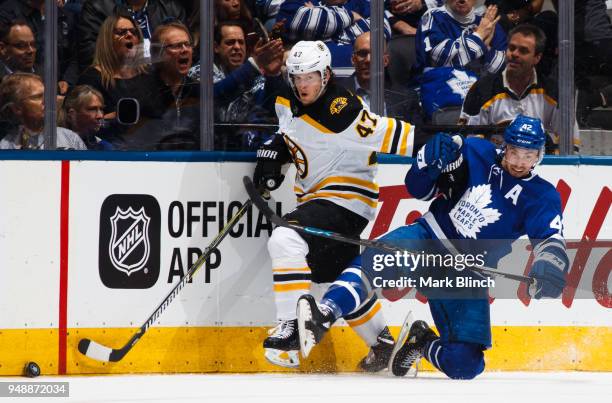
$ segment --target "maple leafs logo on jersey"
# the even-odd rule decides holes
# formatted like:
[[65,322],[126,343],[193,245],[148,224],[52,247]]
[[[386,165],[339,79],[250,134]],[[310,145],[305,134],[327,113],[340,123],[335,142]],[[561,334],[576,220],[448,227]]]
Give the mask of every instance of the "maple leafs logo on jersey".
[[463,99],[465,98],[468,92],[471,87],[476,81],[476,77],[469,75],[464,71],[455,69],[453,69],[452,74],[453,77],[447,81],[448,85],[454,93],[458,95]]
[[450,212],[450,218],[458,233],[467,238],[476,239],[478,234],[482,228],[499,220],[501,213],[495,208],[488,207],[491,203],[491,191],[490,184],[476,185],[467,190]]

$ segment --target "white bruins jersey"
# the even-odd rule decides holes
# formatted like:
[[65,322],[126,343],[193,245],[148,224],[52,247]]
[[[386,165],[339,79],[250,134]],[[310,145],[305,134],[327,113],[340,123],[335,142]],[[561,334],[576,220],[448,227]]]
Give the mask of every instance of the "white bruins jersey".
[[321,98],[311,105],[305,107],[298,103],[295,97],[276,97],[276,111],[279,121],[279,131],[283,136],[297,170],[294,189],[299,205],[314,199],[325,199],[350,210],[369,220],[374,218],[378,197],[378,186],[374,180],[377,168],[375,152],[379,152],[407,156],[414,156],[414,127],[408,123],[399,120],[376,115],[355,95],[342,87],[331,84]]

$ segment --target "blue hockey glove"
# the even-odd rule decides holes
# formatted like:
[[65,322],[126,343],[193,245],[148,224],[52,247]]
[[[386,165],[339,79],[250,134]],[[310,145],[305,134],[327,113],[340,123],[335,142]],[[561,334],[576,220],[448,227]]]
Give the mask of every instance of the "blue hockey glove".
[[564,270],[567,266],[567,255],[561,256],[556,253],[546,252],[541,253],[533,264],[528,276],[537,279],[537,287],[533,297],[539,299],[544,297],[553,298],[558,298],[561,294],[566,284],[566,274]]
[[446,168],[448,164],[454,161],[459,157],[460,151],[459,152],[460,147],[449,134],[440,132],[436,134],[426,142],[425,146],[417,153],[417,162],[419,169],[425,169],[427,173],[432,180],[436,180],[444,168]]

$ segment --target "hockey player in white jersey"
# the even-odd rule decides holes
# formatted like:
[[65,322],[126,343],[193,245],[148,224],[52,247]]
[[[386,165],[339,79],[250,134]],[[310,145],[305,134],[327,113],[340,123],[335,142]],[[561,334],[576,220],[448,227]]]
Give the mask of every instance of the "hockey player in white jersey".
[[[544,153],[545,135],[541,120],[520,115],[505,129],[503,150],[498,150],[489,142],[475,138],[460,140],[442,132],[430,139],[420,151],[406,177],[407,190],[416,198],[433,201],[428,211],[413,224],[397,228],[380,238],[414,252],[447,253],[456,256],[484,248],[486,266],[495,267],[500,258],[511,250],[511,242],[526,234],[533,245],[534,260],[529,275],[537,280],[538,287],[533,296],[538,299],[543,297],[558,298],[565,286],[569,263],[562,231],[562,217],[560,196],[554,187],[532,171]],[[350,313],[365,300],[382,277],[394,278],[413,277],[419,291],[428,297],[429,307],[439,336],[423,321],[413,322],[406,340],[393,359],[391,369],[395,375],[404,376],[417,359],[424,357],[435,367],[452,379],[472,379],[483,371],[485,365],[483,351],[491,347],[490,312],[487,287],[453,288],[451,281],[440,289],[419,283],[422,278],[469,276],[479,280],[484,278],[475,272],[460,274],[463,268],[434,266],[419,264],[412,268],[389,267],[387,272],[372,265],[372,250],[367,249],[362,256],[356,258],[331,286],[319,303],[310,295],[301,296],[297,306],[302,355],[307,356],[314,345],[318,343],[334,321]],[[488,247],[495,240],[495,248]]]
[[[407,122],[376,115],[355,95],[333,82],[330,51],[322,41],[300,41],[292,48],[286,63],[290,89],[276,100],[276,111],[279,121],[279,132],[258,151],[256,167],[253,180],[255,185],[274,191],[284,179],[280,168],[291,160],[297,169],[294,188],[299,206],[285,216],[286,220],[305,226],[311,226],[358,237],[375,214],[378,196],[378,185],[374,182],[377,152],[412,156],[415,144],[415,128]],[[329,283],[334,281],[348,263],[359,254],[358,246],[300,234],[291,229],[280,227],[274,229],[268,243],[272,264],[278,325],[263,342],[265,357],[274,364],[296,368],[299,364],[299,345],[295,307],[299,297],[309,292],[312,283]],[[374,296],[364,301],[346,320],[372,349],[360,364],[365,371],[378,371],[386,366],[394,343],[380,311],[381,306]]]

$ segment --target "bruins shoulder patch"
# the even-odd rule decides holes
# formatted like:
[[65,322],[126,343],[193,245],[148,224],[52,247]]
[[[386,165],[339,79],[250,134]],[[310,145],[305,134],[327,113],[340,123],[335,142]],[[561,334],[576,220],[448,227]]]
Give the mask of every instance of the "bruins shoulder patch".
[[355,120],[362,109],[362,105],[358,98],[344,88],[332,83],[322,97],[322,98],[313,104],[302,108],[296,116],[308,115],[309,118],[313,120],[318,124],[324,127],[327,132],[332,133],[341,133]]
[[340,113],[348,104],[348,99],[345,97],[337,97],[331,102],[330,107],[330,114],[333,115],[340,114]]

